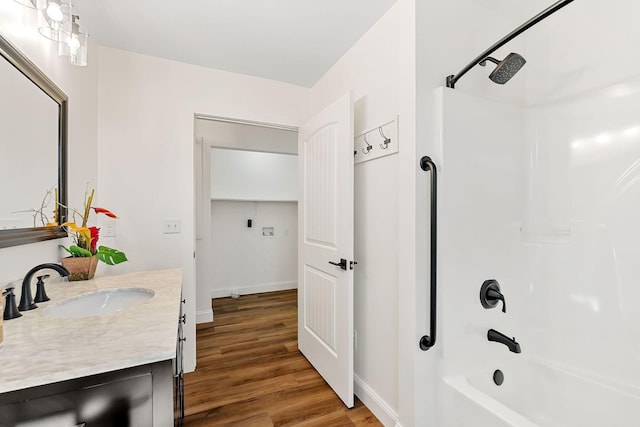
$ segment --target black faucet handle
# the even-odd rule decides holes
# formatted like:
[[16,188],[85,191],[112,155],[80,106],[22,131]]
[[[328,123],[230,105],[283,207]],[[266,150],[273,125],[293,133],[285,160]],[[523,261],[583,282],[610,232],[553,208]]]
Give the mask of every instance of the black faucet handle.
[[504,296],[500,291],[500,286],[498,282],[494,279],[490,279],[484,281],[481,287],[480,294],[480,299],[482,306],[486,309],[490,309],[496,307],[499,301],[503,302],[502,303],[502,312],[506,314],[506,302]]
[[493,289],[488,289],[487,292],[487,299],[490,300],[496,301],[501,301],[503,306],[502,308],[502,312],[506,314],[506,303],[504,297],[504,295],[500,292]]
[[2,294],[5,298],[5,303],[3,315],[3,320],[8,320],[22,316],[16,305],[15,297],[14,292],[14,287],[8,287],[3,290]]
[[44,280],[50,278],[50,274],[45,274],[47,275],[37,276],[36,290],[36,294],[34,298],[34,302],[39,303],[45,302],[50,300],[45,291],[45,284]]

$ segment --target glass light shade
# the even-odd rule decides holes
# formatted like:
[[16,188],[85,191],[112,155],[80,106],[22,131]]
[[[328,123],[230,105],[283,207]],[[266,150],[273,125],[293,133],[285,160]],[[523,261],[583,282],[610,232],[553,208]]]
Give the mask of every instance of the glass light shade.
[[41,35],[50,40],[58,42],[65,42],[71,34],[72,30],[72,5],[68,2],[61,2],[61,10],[63,14],[63,19],[60,21],[55,21],[49,18],[47,14],[44,14],[44,18],[47,23],[47,25],[40,27],[38,30]]
[[18,3],[22,5],[33,9],[42,10],[46,8],[48,4],[48,0],[14,0]]
[[64,19],[64,15],[62,9],[60,0],[49,0],[46,10],[46,14],[51,21],[60,22]]
[[59,22],[51,21],[49,25],[41,27],[38,30],[41,35],[50,40],[60,42],[64,42],[69,38],[70,34],[70,26],[66,21]]
[[87,66],[88,40],[88,33],[76,33],[78,34],[73,34],[67,44],[69,46],[70,56],[70,64],[77,66]]

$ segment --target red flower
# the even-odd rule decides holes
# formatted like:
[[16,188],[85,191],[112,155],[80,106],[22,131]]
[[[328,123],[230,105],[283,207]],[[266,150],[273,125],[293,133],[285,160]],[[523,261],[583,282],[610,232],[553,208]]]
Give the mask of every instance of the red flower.
[[93,226],[94,227],[89,227],[89,228],[91,235],[91,241],[90,250],[92,253],[96,253],[97,243],[99,239],[99,230],[101,230],[97,227]]
[[108,217],[117,219],[119,217],[112,212],[107,209],[99,207],[92,207],[96,214],[104,213]]

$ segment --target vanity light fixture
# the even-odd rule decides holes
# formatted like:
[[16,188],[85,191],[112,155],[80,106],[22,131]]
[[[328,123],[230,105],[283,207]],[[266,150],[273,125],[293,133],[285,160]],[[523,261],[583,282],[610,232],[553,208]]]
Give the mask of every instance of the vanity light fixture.
[[86,31],[82,31],[79,25],[79,16],[73,13],[73,6],[71,0],[14,0],[19,4],[42,12],[42,18],[47,24],[38,28],[39,33],[44,37],[48,39],[59,43],[58,48],[58,52],[59,56],[68,56],[71,64],[77,66],[87,66],[88,34]]

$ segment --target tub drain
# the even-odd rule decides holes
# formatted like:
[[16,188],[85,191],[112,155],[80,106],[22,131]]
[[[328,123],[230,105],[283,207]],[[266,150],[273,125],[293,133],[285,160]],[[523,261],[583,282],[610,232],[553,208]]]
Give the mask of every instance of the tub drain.
[[499,370],[495,370],[493,374],[493,380],[495,384],[499,386],[503,384],[504,379],[504,375],[502,371],[498,369]]

